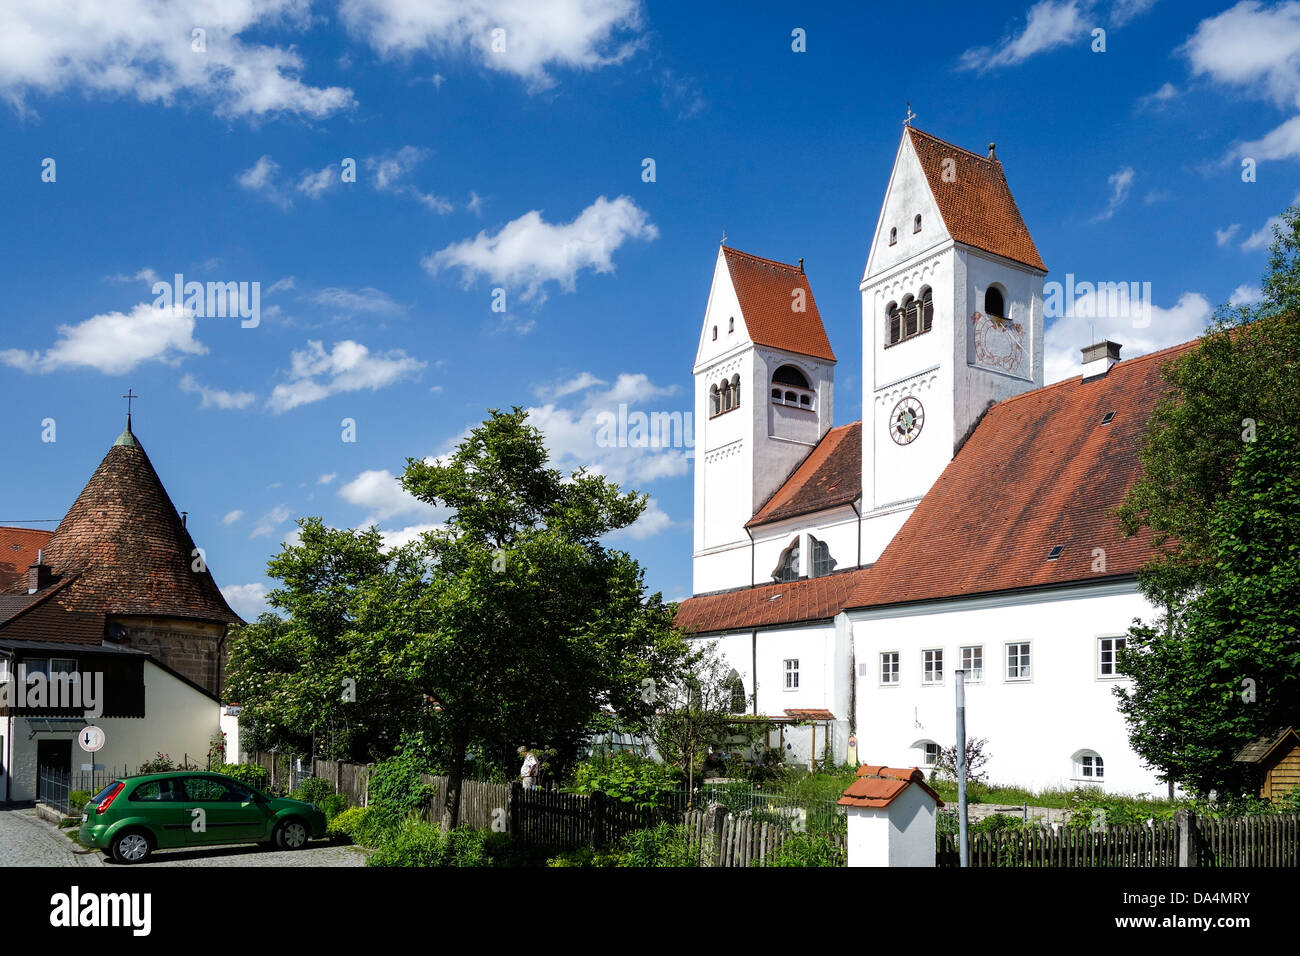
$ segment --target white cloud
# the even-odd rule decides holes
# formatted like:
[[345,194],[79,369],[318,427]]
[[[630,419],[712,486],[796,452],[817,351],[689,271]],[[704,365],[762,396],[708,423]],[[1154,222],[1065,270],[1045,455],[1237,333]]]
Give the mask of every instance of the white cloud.
[[410,543],[420,537],[423,533],[436,530],[443,526],[439,523],[428,523],[424,524],[416,524],[393,530],[387,530],[379,529],[383,546],[387,551]]
[[1093,318],[1077,315],[1059,317],[1047,328],[1045,346],[1045,382],[1050,384],[1081,373],[1081,349],[1095,342],[1110,340],[1123,345],[1122,358],[1130,358],[1194,339],[1203,333],[1211,317],[1213,310],[1208,300],[1201,293],[1185,292],[1173,307],[1166,309],[1152,304],[1149,324],[1139,329],[1131,317],[1103,317]]
[[466,209],[471,212],[476,216],[480,216],[482,211],[483,197],[479,196],[476,191],[471,190],[470,197],[466,204]]
[[[1242,250],[1249,251],[1268,248],[1272,243],[1275,237],[1275,229],[1281,229],[1285,227],[1285,223],[1281,215],[1274,215],[1267,220],[1262,227],[1251,234],[1241,245]],[[1293,205],[1300,204],[1300,192],[1292,201]]]
[[279,414],[302,405],[322,400],[334,394],[368,389],[375,390],[389,386],[425,367],[427,363],[414,359],[401,350],[394,350],[384,353],[372,353],[366,346],[351,340],[338,341],[328,353],[320,341],[309,340],[306,349],[291,353],[290,381],[275,386],[266,404]]
[[1262,300],[1262,293],[1261,289],[1246,284],[1242,284],[1235,289],[1229,299],[1229,304],[1233,306],[1254,305]]
[[607,536],[609,541],[614,542],[627,538],[638,541],[644,540],[658,534],[674,524],[670,517],[661,509],[658,503],[654,498],[650,498],[644,511],[633,524],[626,528],[614,531]]
[[544,221],[539,210],[533,210],[506,224],[492,237],[482,230],[476,237],[453,244],[422,259],[422,266],[433,275],[447,268],[460,268],[466,287],[481,276],[506,286],[523,285],[522,300],[545,299],[542,288],[546,282],[557,282],[563,290],[573,292],[579,272],[586,268],[602,274],[614,271],[612,253],[629,239],[653,240],[659,235],[656,227],[630,197],[620,196],[611,201],[602,195],[570,223],[555,224]]
[[271,534],[275,529],[289,520],[291,513],[286,506],[280,505],[268,511],[259,518],[255,527],[249,536],[250,540],[262,536]]
[[300,192],[312,199],[317,199],[337,183],[341,182],[339,171],[332,166],[327,166],[317,171],[308,170],[302,173],[296,188]]
[[1092,222],[1108,221],[1127,199],[1136,173],[1132,167],[1125,166],[1107,178],[1112,191],[1107,206],[1103,211],[1093,218]]
[[381,56],[406,57],[419,53],[441,58],[466,55],[484,67],[517,75],[536,90],[554,85],[549,68],[595,69],[620,62],[634,53],[641,24],[639,0],[550,0],[546,3],[519,2],[515,0],[462,0],[456,3],[401,0],[342,0],[340,16],[351,32],[365,39]]
[[1178,91],[1172,82],[1166,82],[1155,91],[1139,98],[1138,105],[1139,109],[1158,110],[1162,108],[1179,95]]
[[384,292],[372,287],[366,287],[356,290],[331,287],[320,290],[311,297],[311,302],[335,310],[342,314],[368,313],[377,314],[388,314],[402,312],[404,307],[395,301]]
[[1280,105],[1294,105],[1300,90],[1300,2],[1288,2],[1266,6],[1254,0],[1244,0],[1224,12],[1201,21],[1181,50],[1189,61],[1194,75],[1206,76],[1219,83],[1237,87],[1251,94],[1270,98]]
[[241,188],[259,195],[284,209],[292,207],[292,200],[280,186],[278,177],[279,165],[268,155],[262,155],[253,165],[236,176],[236,181]]
[[1259,161],[1295,158],[1300,158],[1300,115],[1286,121],[1259,139],[1242,143],[1231,152],[1233,156],[1249,157]]
[[327,485],[333,482],[337,476],[336,472],[321,474],[317,480],[317,484],[323,485]]
[[229,512],[222,519],[223,523],[228,526],[236,523],[244,517],[245,513],[243,510],[236,509]]
[[115,283],[126,283],[140,281],[151,284],[159,279],[158,274],[152,268],[146,267],[139,270],[133,275],[118,273],[106,277],[107,281]]
[[1072,42],[1085,35],[1090,25],[1086,22],[1078,0],[1040,0],[1029,9],[1024,27],[1020,32],[1006,36],[996,45],[969,49],[961,55],[960,64],[962,68],[980,71],[1019,64],[1033,56]]
[[[622,373],[609,388],[587,388],[565,394],[578,396],[576,405],[560,405],[554,400],[527,409],[530,423],[540,429],[554,466],[568,472],[582,466],[622,484],[641,484],[660,478],[687,475],[693,448],[686,446],[686,413],[694,411],[668,402],[649,404],[676,393],[676,386],[662,387],[654,385],[644,373]],[[655,412],[671,417],[659,427],[663,434],[650,435],[652,427],[637,427],[632,416]],[[619,405],[626,405],[626,425],[620,438],[618,425]]]
[[269,297],[277,292],[291,290],[295,289],[295,277],[291,275],[278,280],[265,290],[263,292],[263,297]]
[[569,380],[548,385],[539,386],[536,390],[539,396],[554,400],[597,385],[607,385],[608,383],[589,372],[584,371]]
[[1230,243],[1241,227],[1240,223],[1234,223],[1221,230],[1215,230],[1216,244],[1220,247],[1224,247]]
[[367,514],[359,526],[381,524],[391,518],[399,516],[413,516],[431,521],[441,520],[447,515],[447,511],[433,506],[415,497],[403,488],[398,477],[385,469],[366,470],[339,488],[338,495],[346,501],[366,510]]
[[[0,95],[24,113],[30,93],[53,94],[69,90],[171,105],[179,101],[201,100],[210,103],[217,115],[255,119],[286,113],[319,118],[354,106],[353,92],[345,88],[309,86],[299,78],[305,64],[293,42],[247,43],[239,38],[246,32],[303,34],[313,22],[305,0],[263,0],[226,3],[196,0],[161,3],[150,0],[58,0],[9,0],[0,6]],[[195,51],[192,31],[198,26],[205,31],[205,50]]]
[[128,314],[112,312],[94,316],[77,325],[59,325],[59,339],[47,351],[0,350],[0,363],[29,372],[47,372],[71,368],[93,368],[105,374],[115,375],[129,372],[144,362],[157,361],[167,364],[177,364],[187,355],[206,354],[207,348],[194,338],[195,317],[183,308],[157,309],[150,303],[140,303]]
[[1113,26],[1122,26],[1138,16],[1150,10],[1158,0],[1115,0],[1111,8],[1110,21]]
[[408,174],[429,155],[429,150],[407,145],[395,151],[363,159],[363,164],[371,174],[373,185],[377,190],[414,199],[435,213],[444,214],[452,212],[454,208],[451,202],[443,197],[425,193],[406,181]]
[[201,395],[201,409],[213,407],[224,410],[246,408],[257,399],[253,392],[232,392],[203,386],[190,373],[181,378],[179,386],[183,392]]
[[249,584],[231,585],[221,588],[221,592],[232,609],[243,619],[250,622],[255,621],[260,614],[270,610],[266,602],[269,590],[265,584],[260,582],[254,582]]

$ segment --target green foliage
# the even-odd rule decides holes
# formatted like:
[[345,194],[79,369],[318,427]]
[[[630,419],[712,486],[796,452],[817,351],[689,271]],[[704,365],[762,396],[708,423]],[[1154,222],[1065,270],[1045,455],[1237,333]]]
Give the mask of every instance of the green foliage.
[[270,777],[268,769],[258,764],[223,764],[214,768],[218,772],[234,778],[247,785],[263,791],[268,790]]
[[701,867],[701,846],[691,840],[686,827],[664,822],[652,827],[631,832],[620,841],[618,849],[622,855],[619,865],[627,867]]
[[503,845],[499,835],[483,830],[456,828],[444,834],[438,826],[413,819],[406,819],[367,858],[366,865],[378,867],[486,867],[495,865],[490,848],[499,854]]
[[328,821],[326,831],[329,836],[343,837],[358,843],[356,837],[357,832],[368,816],[369,809],[364,807],[351,807],[338,813]]
[[323,801],[317,804],[324,814],[328,822],[349,808],[350,801],[346,794],[332,793],[324,797]]
[[310,777],[304,779],[297,788],[290,792],[291,798],[315,804],[318,807],[323,808],[325,802],[334,792],[334,787],[330,782],[322,778]]
[[422,811],[428,802],[436,796],[436,788],[421,781],[424,770],[420,757],[414,751],[403,750],[388,760],[380,762],[371,768],[368,785],[368,802],[370,807],[379,813],[399,818],[404,817],[413,811]]
[[590,757],[574,769],[571,788],[579,793],[603,792],[609,799],[641,809],[656,809],[668,806],[670,797],[678,785],[677,776],[673,769],[660,762],[625,752],[610,755]]
[[75,814],[82,810],[89,801],[93,794],[85,791],[75,790],[69,794],[69,813]]
[[583,847],[562,852],[552,857],[546,862],[546,866],[558,868],[589,867],[618,867],[623,865],[624,854],[616,849],[610,848],[595,850],[589,847]]
[[207,756],[209,767],[218,767],[225,763],[226,753],[226,734],[218,729],[210,736]]
[[808,832],[800,833],[790,833],[779,847],[765,858],[764,865],[770,867],[846,867],[846,853],[843,847],[836,845],[827,835]]
[[1249,767],[1232,760],[1246,743],[1279,727],[1300,725],[1300,605],[1294,598],[1300,590],[1300,448],[1292,431],[1261,422],[1256,441],[1245,443],[1225,493],[1214,505],[1209,521],[1211,571],[1205,585],[1159,625],[1135,624],[1120,659],[1121,669],[1132,678],[1132,688],[1116,688],[1135,752],[1195,793],[1208,794],[1212,789],[1222,797],[1250,793],[1256,785]]
[[156,752],[155,757],[145,761],[140,764],[137,770],[137,774],[148,774],[165,772],[177,769],[169,756],[161,752]]

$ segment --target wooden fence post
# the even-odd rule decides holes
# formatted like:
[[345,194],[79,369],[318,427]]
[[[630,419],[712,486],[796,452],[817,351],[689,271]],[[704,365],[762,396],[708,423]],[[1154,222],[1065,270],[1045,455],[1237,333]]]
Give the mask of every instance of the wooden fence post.
[[605,846],[605,802],[606,798],[604,792],[596,791],[591,794],[589,803],[590,811],[590,824],[591,828],[590,839],[591,848],[599,850]]
[[706,830],[710,837],[709,843],[712,849],[712,856],[706,865],[715,866],[723,866],[722,859],[723,829],[728,813],[726,808],[719,804],[712,804],[707,811],[706,822]]
[[511,784],[507,802],[507,814],[509,831],[513,839],[517,840],[521,838],[520,815],[520,803],[522,796],[522,785],[518,780]]
[[1198,838],[1195,814],[1189,808],[1179,808],[1174,815],[1176,843],[1177,867],[1195,867],[1199,865]]

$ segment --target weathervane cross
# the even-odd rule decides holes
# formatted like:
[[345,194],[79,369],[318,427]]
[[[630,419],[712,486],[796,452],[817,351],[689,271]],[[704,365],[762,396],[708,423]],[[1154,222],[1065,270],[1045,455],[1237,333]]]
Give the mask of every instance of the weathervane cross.
[[131,414],[131,404],[134,399],[141,396],[134,394],[132,389],[128,387],[128,393],[121,397],[128,401],[128,419]]
[[906,101],[907,110],[907,114],[903,124],[906,128],[911,126],[911,121],[915,118],[916,114],[911,110],[910,101]]

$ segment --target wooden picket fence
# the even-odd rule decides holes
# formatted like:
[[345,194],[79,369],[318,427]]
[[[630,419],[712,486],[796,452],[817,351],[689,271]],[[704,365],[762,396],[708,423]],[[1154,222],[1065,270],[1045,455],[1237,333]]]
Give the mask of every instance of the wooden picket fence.
[[[462,779],[459,812],[459,824],[476,829],[500,829],[505,828],[509,810],[510,785]],[[446,802],[449,780],[448,776],[423,774],[420,781],[434,788],[436,792],[426,803],[423,810],[423,817],[428,823],[440,824]]]
[[[1300,814],[1284,814],[1224,819],[1199,818],[1189,811],[1180,811],[1173,820],[1144,824],[1109,827],[1102,831],[1065,827],[1056,832],[1044,827],[969,834],[969,862],[971,867],[1161,867],[1300,866]],[[959,844],[957,835],[940,834],[937,839],[937,866],[959,866]]]

